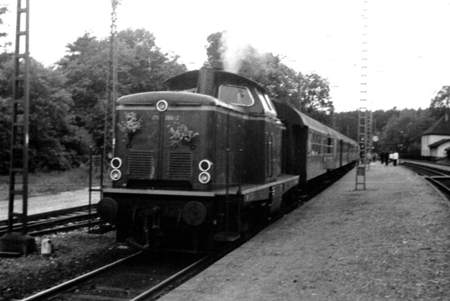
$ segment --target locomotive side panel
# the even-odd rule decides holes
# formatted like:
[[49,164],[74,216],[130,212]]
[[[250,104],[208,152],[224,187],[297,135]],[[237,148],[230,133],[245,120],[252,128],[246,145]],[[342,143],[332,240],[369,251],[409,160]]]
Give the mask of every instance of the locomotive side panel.
[[275,121],[274,121],[263,118],[250,118],[245,124],[245,129],[244,156],[245,167],[244,178],[244,182],[249,183],[268,183],[274,181],[281,173],[281,158],[282,132],[285,127]]
[[245,171],[244,182],[249,183],[264,183],[266,176],[266,166],[265,162],[266,146],[265,126],[264,121],[260,120],[251,119],[246,121],[245,125],[246,129],[244,148],[244,153]]
[[215,188],[225,187],[227,185],[237,185],[243,182],[243,169],[245,166],[243,150],[244,139],[235,139],[232,137],[243,137],[245,126],[244,115],[235,114],[235,113],[224,112],[222,113],[217,113],[216,121],[214,125],[216,128],[216,135],[214,139],[216,143],[216,149],[217,149],[215,162],[216,176],[215,180],[216,182]]

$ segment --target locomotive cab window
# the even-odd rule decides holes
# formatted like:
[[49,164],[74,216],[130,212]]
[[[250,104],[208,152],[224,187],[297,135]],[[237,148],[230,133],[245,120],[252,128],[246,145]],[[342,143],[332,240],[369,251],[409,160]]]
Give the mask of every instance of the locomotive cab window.
[[219,89],[219,93],[218,98],[229,104],[244,106],[253,106],[254,102],[253,98],[248,88],[244,87],[229,85],[221,85]]
[[272,104],[270,99],[267,94],[263,94],[261,91],[257,90],[257,94],[263,106],[265,112],[270,112],[275,113],[275,109],[273,108],[273,104]]

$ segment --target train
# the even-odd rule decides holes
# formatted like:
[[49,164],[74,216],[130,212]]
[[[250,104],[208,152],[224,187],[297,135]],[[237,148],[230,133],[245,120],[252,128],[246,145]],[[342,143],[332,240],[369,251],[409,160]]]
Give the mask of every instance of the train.
[[147,249],[163,245],[170,248],[180,247],[185,250],[196,252],[214,249],[217,245],[247,237],[286,207],[298,202],[299,191],[311,181],[336,170],[354,164],[359,158],[359,148],[358,143],[335,130],[313,119],[286,103],[270,99],[265,88],[253,80],[230,72],[203,67],[198,70],[188,71],[164,81],[165,90],[127,95],[119,98],[116,103],[115,128],[113,150],[110,166],[111,185],[102,189],[102,197],[97,206],[98,214],[116,226],[116,241]]

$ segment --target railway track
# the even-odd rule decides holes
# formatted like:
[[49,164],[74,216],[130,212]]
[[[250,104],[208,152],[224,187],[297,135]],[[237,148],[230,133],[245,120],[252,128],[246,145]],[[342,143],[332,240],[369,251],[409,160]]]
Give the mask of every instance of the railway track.
[[126,258],[117,261],[41,292],[23,299],[23,301],[54,300],[64,301],[69,300],[153,300],[157,298],[201,271],[239,246],[240,244],[233,243],[225,246],[216,252],[206,256],[178,253],[167,253],[139,252]]
[[450,200],[450,172],[439,168],[440,165],[436,165],[436,167],[426,166],[420,164],[416,164],[411,162],[406,162],[402,165],[406,166],[418,174],[422,176],[429,182],[439,190]]
[[[79,206],[81,207],[76,207],[37,214],[29,216],[27,225],[28,233],[32,236],[44,235],[57,232],[69,231],[83,227],[97,226],[100,222],[100,220],[97,216],[96,210],[94,206]],[[0,220],[0,237],[8,231],[8,220]],[[13,232],[19,232],[22,230],[22,224],[15,218],[13,226]]]
[[[246,240],[239,240],[233,243],[225,245],[220,249],[212,254],[205,255],[158,251],[156,250],[142,251],[132,256],[107,265],[101,268],[36,294],[22,300],[87,300],[153,300],[173,289],[209,266],[244,243]],[[303,195],[299,196],[300,204],[307,201],[330,185],[345,172],[339,174],[335,174],[333,178],[322,181],[321,187],[314,185]],[[294,209],[298,205],[294,204],[292,208],[288,208],[281,214],[270,222],[274,222]]]

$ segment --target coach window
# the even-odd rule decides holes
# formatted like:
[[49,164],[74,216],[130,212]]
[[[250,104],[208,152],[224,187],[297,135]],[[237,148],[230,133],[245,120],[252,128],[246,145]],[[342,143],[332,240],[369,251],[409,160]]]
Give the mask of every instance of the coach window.
[[311,134],[313,135],[312,154],[313,155],[321,154],[322,152],[322,141],[321,143],[322,138],[321,138],[320,134],[316,133]]
[[326,144],[326,137],[322,136],[321,137],[321,153],[324,154],[325,154],[327,150],[326,147],[327,147]]
[[333,147],[334,149],[333,140],[332,138],[328,138],[328,144],[327,153],[331,154],[332,152],[333,154]]
[[255,103],[248,88],[244,87],[229,85],[221,85],[219,89],[219,93],[218,98],[229,104],[244,106],[251,106]]
[[312,135],[313,135],[310,131],[308,134],[308,155],[311,155],[312,153]]

